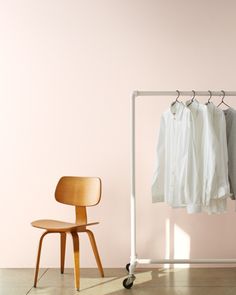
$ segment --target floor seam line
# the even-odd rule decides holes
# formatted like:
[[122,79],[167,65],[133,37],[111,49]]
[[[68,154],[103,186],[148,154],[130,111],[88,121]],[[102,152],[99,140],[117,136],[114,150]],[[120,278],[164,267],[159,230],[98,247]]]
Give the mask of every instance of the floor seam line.
[[[45,273],[46,275],[46,273],[49,269],[48,267],[42,274],[39,278],[37,282],[38,283],[44,275]],[[34,287],[33,285],[27,292],[25,295],[28,295]]]

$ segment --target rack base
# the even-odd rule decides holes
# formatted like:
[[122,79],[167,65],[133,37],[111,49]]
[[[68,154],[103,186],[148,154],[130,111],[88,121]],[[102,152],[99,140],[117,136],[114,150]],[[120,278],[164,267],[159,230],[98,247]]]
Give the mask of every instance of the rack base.
[[126,268],[129,273],[128,278],[124,279],[123,284],[124,288],[129,289],[131,289],[136,278],[134,274],[135,269],[137,264],[236,264],[236,259],[161,259],[157,260],[149,259],[135,259],[137,260],[132,260],[132,263],[127,263]]

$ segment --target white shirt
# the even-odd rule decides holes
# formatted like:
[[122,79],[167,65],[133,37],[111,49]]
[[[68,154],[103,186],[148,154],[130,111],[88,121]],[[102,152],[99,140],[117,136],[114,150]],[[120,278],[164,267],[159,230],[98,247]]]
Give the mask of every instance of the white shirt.
[[207,109],[209,116],[210,122],[213,127],[212,130],[214,136],[213,149],[213,153],[216,155],[215,160],[215,166],[214,173],[209,186],[210,190],[206,196],[207,202],[205,206],[204,210],[210,214],[215,213],[222,213],[226,211],[227,204],[226,199],[231,196],[229,183],[228,176],[228,157],[227,146],[226,125],[224,113],[221,109],[217,108],[212,102],[207,105]]
[[213,153],[216,155],[215,160],[215,169],[211,184],[210,185],[211,189],[208,196],[208,200],[213,199],[226,198],[230,196],[230,187],[228,177],[228,155],[227,146],[226,125],[225,116],[223,111],[215,106],[212,102],[206,106],[207,108],[212,126],[213,126],[212,131],[214,135],[213,149]]
[[188,156],[188,152],[190,136],[190,111],[183,103],[176,103],[163,113],[160,124],[159,139],[158,139],[156,164],[152,186],[152,202],[162,202],[164,201],[173,207],[182,207],[186,205],[186,200],[187,186],[188,184],[186,175],[187,171]]
[[[189,213],[194,213],[202,211],[202,207],[205,203],[205,193],[207,189],[208,185],[207,179],[211,177],[209,173],[209,164],[214,165],[214,162],[207,157],[210,153],[209,148],[212,144],[212,136],[208,137],[209,129],[209,122],[208,117],[207,110],[206,106],[201,104],[196,100],[192,101],[194,102],[187,101],[186,104],[191,113],[191,119],[190,123],[191,129],[191,134],[189,151],[188,164],[189,167],[187,175],[188,180],[189,184],[188,189],[188,194],[189,196],[187,202],[188,206],[187,209]],[[213,166],[211,170],[215,168]]]

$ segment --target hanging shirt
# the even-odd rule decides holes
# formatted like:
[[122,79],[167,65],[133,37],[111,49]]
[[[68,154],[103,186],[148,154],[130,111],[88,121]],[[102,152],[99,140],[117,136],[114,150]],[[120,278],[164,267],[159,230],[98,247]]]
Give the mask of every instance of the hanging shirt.
[[228,178],[228,155],[227,146],[226,127],[226,123],[224,113],[221,109],[217,108],[213,103],[208,103],[207,107],[210,123],[214,127],[211,130],[214,139],[213,144],[213,153],[216,155],[215,160],[215,168],[214,172],[213,177],[209,186],[210,188],[206,197],[208,202],[212,199],[226,198],[230,196],[230,188]]
[[215,168],[215,162],[214,155],[211,150],[213,143],[213,138],[211,134],[209,137],[209,130],[211,127],[208,116],[206,105],[202,105],[196,100],[192,101],[187,101],[186,104],[191,113],[191,119],[190,123],[191,127],[191,140],[190,151],[188,162],[189,169],[187,175],[188,181],[190,185],[188,186],[189,192],[188,190],[187,209],[188,213],[193,213],[202,212],[202,205],[208,205],[205,199],[206,193],[209,189],[209,180],[213,177],[212,175]]
[[230,185],[230,191],[233,195],[232,198],[236,199],[236,110],[232,108],[228,108],[228,109],[224,111],[226,122],[227,144],[228,142],[228,155],[229,159],[228,164],[229,179]]
[[157,147],[156,165],[152,185],[152,201],[154,202],[165,202],[164,201],[173,207],[182,207],[186,206],[186,196],[188,183],[187,178],[187,170],[190,135],[190,110],[182,103],[175,103],[165,112],[163,114],[161,118],[159,136]]

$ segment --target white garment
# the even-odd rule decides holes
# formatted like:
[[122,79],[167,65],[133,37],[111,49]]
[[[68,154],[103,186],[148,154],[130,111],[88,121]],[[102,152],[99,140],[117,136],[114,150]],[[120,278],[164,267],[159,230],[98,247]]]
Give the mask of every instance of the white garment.
[[187,174],[189,186],[188,185],[189,189],[188,193],[189,197],[187,201],[188,206],[187,209],[188,213],[196,213],[202,211],[202,206],[205,205],[205,195],[208,188],[208,182],[209,178],[212,178],[212,170],[214,170],[214,156],[210,150],[213,140],[212,136],[209,136],[209,131],[210,127],[207,109],[205,105],[200,104],[197,100],[192,101],[194,102],[187,101],[186,104],[189,109],[191,113],[191,119],[190,123],[191,129],[190,150],[188,164],[189,168]]
[[173,207],[183,207],[186,205],[187,179],[186,175],[187,171],[189,141],[190,137],[190,111],[181,103],[177,103],[161,115],[161,119],[158,144],[157,147],[157,157],[156,168],[154,174],[152,186],[152,202],[162,202],[164,201]]
[[212,102],[207,105],[208,117],[213,128],[211,130],[213,137],[213,149],[212,153],[216,155],[214,159],[215,163],[215,167],[213,171],[212,178],[208,181],[210,190],[209,189],[206,195],[206,204],[203,210],[210,214],[217,214],[226,212],[227,202],[226,198],[230,197],[230,193],[228,177],[228,169],[227,165],[228,161],[227,145],[226,132],[226,125],[223,111],[216,107]]
[[213,103],[210,103],[206,106],[208,111],[210,120],[213,127],[211,132],[214,132],[214,138],[213,147],[215,155],[216,155],[215,160],[215,169],[211,184],[210,185],[211,189],[208,196],[208,200],[213,199],[226,198],[230,196],[230,187],[228,177],[228,155],[227,146],[226,125],[225,116],[223,111],[215,106]]

